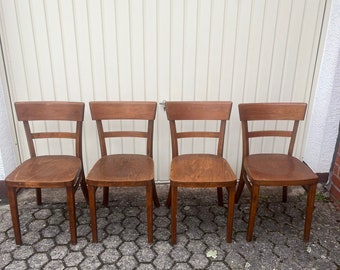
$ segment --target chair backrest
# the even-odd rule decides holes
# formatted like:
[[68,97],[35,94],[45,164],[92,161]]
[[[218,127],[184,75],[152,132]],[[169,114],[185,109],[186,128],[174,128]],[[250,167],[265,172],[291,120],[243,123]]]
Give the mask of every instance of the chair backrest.
[[[305,103],[244,103],[239,105],[239,114],[242,125],[243,154],[244,157],[249,155],[249,142],[251,138],[262,137],[287,137],[289,140],[288,155],[292,155],[297,133],[299,122],[300,120],[304,120],[307,104]],[[273,129],[264,129],[259,130],[251,129],[249,125],[249,121],[265,121],[268,120],[274,120],[278,121],[283,120],[293,121],[293,124],[290,128],[288,124],[285,129],[281,128]]]
[[[82,125],[84,117],[84,102],[73,102],[51,101],[29,101],[25,102],[14,102],[18,120],[23,122],[31,158],[36,156],[36,151],[34,141],[36,139],[61,138],[75,139],[75,155],[80,158],[82,158]],[[32,132],[31,123],[35,121],[70,121],[76,123],[76,127],[74,132],[70,131],[46,131]]]
[[[178,140],[184,138],[215,138],[218,140],[217,155],[222,156],[223,154],[224,137],[225,137],[226,120],[229,120],[232,106],[232,102],[228,101],[170,101],[166,103],[166,107],[167,117],[169,121],[170,127],[172,147],[172,157],[178,156],[179,152],[178,144]],[[220,121],[219,127],[218,131],[207,131],[207,130],[179,132],[176,126],[177,122],[181,120],[216,120]]]
[[[151,157],[153,156],[153,137],[154,119],[155,119],[157,103],[155,102],[133,101],[94,101],[89,103],[91,112],[92,119],[96,121],[100,144],[101,153],[102,157],[107,155],[107,151],[106,138],[119,137],[125,137],[146,138],[146,154]],[[123,130],[115,131],[104,130],[103,120],[143,120],[147,121],[147,129],[142,131],[132,130]]]

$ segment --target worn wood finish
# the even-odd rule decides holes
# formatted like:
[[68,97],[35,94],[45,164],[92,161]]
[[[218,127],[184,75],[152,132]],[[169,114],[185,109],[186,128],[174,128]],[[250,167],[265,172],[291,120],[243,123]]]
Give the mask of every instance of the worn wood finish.
[[[159,203],[154,180],[154,162],[152,157],[153,149],[153,127],[156,111],[157,102],[144,102],[140,101],[126,102],[100,101],[90,102],[90,107],[92,119],[96,121],[101,152],[101,157],[95,164],[90,171],[86,179],[89,187],[89,199],[92,233],[92,242],[98,242],[97,230],[95,194],[97,187],[103,187],[103,202],[104,206],[108,206],[109,196],[109,187],[122,187],[145,186],[146,190],[146,200],[148,233],[148,241],[150,244],[153,240],[153,201],[157,208]],[[108,154],[107,139],[112,137],[133,137],[146,139],[146,154]],[[104,130],[104,120],[144,120],[147,124],[147,131],[133,130]]]
[[[42,188],[66,188],[67,192],[67,201],[69,216],[71,239],[72,244],[77,244],[75,204],[74,195],[80,183],[86,200],[88,200],[88,193],[83,170],[81,149],[82,125],[84,114],[84,103],[80,102],[68,102],[43,101],[39,102],[19,102],[15,103],[16,112],[19,121],[23,121],[31,158],[25,161],[6,177],[5,181],[8,191],[9,199],[16,244],[22,244],[19,219],[16,192],[16,188],[36,188],[37,204],[42,204],[41,191]],[[75,140],[75,155],[45,155],[37,156],[34,140],[48,138],[71,139]],[[33,121],[68,121],[76,123],[75,132],[52,131],[33,132],[31,126]]]
[[[313,173],[308,166],[296,158],[292,156],[298,128],[299,121],[303,120],[305,115],[307,104],[303,103],[249,103],[247,104],[239,104],[239,113],[242,126],[243,156],[241,173],[239,182],[236,193],[236,202],[238,202],[245,184],[251,192],[251,201],[249,221],[248,222],[247,241],[251,241],[252,239],[259,196],[261,186],[283,186],[283,201],[287,201],[287,186],[303,186],[308,192],[304,233],[304,241],[309,241],[310,232],[316,187],[318,179],[317,175]],[[250,153],[250,139],[258,137],[286,137],[289,141],[287,153]],[[293,122],[292,127],[286,126],[285,130],[281,127],[274,130],[254,130],[250,128],[251,121],[262,121],[264,120],[288,120]]]
[[[236,180],[236,176],[226,160],[223,157],[223,145],[225,134],[226,121],[229,120],[232,104],[231,102],[212,101],[196,102],[189,102],[182,101],[178,102],[166,102],[166,109],[167,115],[170,125],[172,148],[172,157],[170,173],[170,188],[166,205],[171,208],[171,240],[173,244],[176,244],[178,192],[178,188],[217,188],[218,200],[219,205],[223,206],[222,188],[226,187],[229,195],[228,200],[228,217],[226,237],[227,242],[232,242],[232,235],[234,208],[234,200]],[[185,138],[199,138],[214,138],[218,140],[217,145],[216,154],[199,153],[185,154],[179,154],[178,140]],[[217,132],[213,132],[208,130],[202,131],[190,131],[182,132],[178,130],[177,123],[181,120],[218,120],[220,124]]]

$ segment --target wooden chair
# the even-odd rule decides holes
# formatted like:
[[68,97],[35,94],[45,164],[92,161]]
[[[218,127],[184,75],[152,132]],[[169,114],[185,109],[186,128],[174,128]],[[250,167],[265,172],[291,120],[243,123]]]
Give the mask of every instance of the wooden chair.
[[[231,102],[211,102],[207,101],[201,102],[192,102],[181,101],[177,102],[166,102],[166,111],[170,126],[172,149],[172,157],[170,173],[170,188],[168,198],[166,204],[169,208],[171,204],[171,235],[172,243],[176,245],[177,207],[178,188],[217,188],[218,198],[219,205],[223,205],[222,188],[226,187],[228,191],[228,217],[226,239],[227,243],[232,241],[232,235],[234,208],[234,201],[236,181],[236,176],[226,160],[223,157],[223,149],[225,133],[226,120],[229,120],[232,104]],[[217,149],[216,154],[201,153],[179,154],[179,149],[178,140],[181,139],[183,144],[185,138],[215,138],[217,141]],[[178,124],[183,120],[214,120],[219,123],[218,131],[178,131]]]
[[[74,195],[80,183],[86,200],[88,200],[87,190],[82,163],[82,125],[84,114],[84,103],[80,102],[70,102],[42,101],[40,102],[16,102],[15,105],[17,116],[19,121],[23,121],[30,153],[30,158],[17,167],[12,173],[7,176],[5,180],[7,188],[16,244],[22,244],[18,212],[17,197],[17,189],[22,188],[36,188],[37,204],[42,205],[41,188],[66,188],[70,227],[71,239],[72,244],[77,244],[75,201]],[[43,155],[37,156],[36,152],[35,141],[48,138],[66,139],[70,139],[74,140],[75,150],[75,156],[69,155]],[[32,129],[33,122],[42,121],[69,121],[75,123],[75,132],[49,131],[33,132]]]
[[[243,159],[240,180],[237,188],[236,197],[236,202],[238,202],[245,184],[246,184],[251,193],[251,198],[250,213],[246,240],[251,241],[252,239],[256,213],[258,204],[260,186],[283,186],[283,201],[287,202],[287,186],[295,186],[302,185],[307,191],[307,203],[304,232],[304,241],[309,241],[315,194],[318,177],[303,162],[292,156],[298,128],[299,121],[304,119],[307,105],[304,103],[250,103],[248,104],[239,104],[239,113],[242,124],[243,150]],[[250,154],[250,139],[260,137],[283,137],[288,138],[289,145],[287,154],[275,153],[254,153]],[[288,123],[273,129],[265,128],[260,129],[252,122],[261,120],[266,122],[275,120],[278,126],[280,120],[292,122],[290,127]],[[250,126],[251,122],[255,126]]]
[[[93,242],[97,242],[96,200],[95,195],[97,187],[103,187],[103,205],[107,207],[108,203],[109,186],[122,187],[146,186],[146,200],[148,233],[148,242],[151,243],[153,239],[153,201],[156,207],[160,205],[156,191],[154,179],[153,144],[153,129],[157,103],[155,102],[121,102],[100,101],[98,102],[90,102],[90,107],[92,119],[96,121],[98,131],[101,153],[101,157],[92,168],[87,177],[87,182],[89,190],[89,200]],[[146,138],[146,154],[113,154],[109,155],[107,149],[107,142],[104,140],[111,137],[122,138],[127,137]],[[104,131],[103,120],[142,120],[147,123],[147,131],[141,131],[127,131],[122,128],[118,131]]]

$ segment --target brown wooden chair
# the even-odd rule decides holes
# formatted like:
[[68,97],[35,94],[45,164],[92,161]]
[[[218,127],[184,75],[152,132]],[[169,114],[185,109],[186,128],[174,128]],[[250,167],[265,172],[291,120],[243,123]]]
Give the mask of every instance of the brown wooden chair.
[[[115,101],[99,101],[97,102],[90,102],[90,107],[92,119],[96,121],[98,131],[101,153],[101,157],[95,164],[90,171],[87,177],[87,182],[89,190],[89,200],[93,242],[97,242],[96,200],[95,195],[97,187],[103,187],[103,202],[104,206],[108,206],[109,187],[125,187],[146,186],[146,203],[148,231],[148,241],[150,244],[153,240],[153,201],[157,208],[159,203],[154,180],[153,143],[153,129],[157,103],[155,102],[147,102],[137,101],[131,102]],[[130,137],[141,138],[146,138],[146,154],[113,154],[109,155],[107,149],[107,143],[106,139],[115,137],[118,138]],[[147,130],[140,131],[136,131],[137,127],[132,131],[133,128],[116,128],[112,132],[113,126],[107,126],[105,132],[103,124],[104,120],[119,120],[123,122],[125,120],[142,120],[147,123]]]
[[[315,194],[318,177],[313,173],[311,169],[298,159],[292,156],[298,128],[299,121],[304,119],[307,105],[304,103],[250,103],[248,104],[239,104],[239,113],[242,124],[243,150],[243,159],[240,180],[237,188],[236,197],[236,202],[238,202],[245,184],[246,184],[251,193],[251,199],[250,212],[246,240],[251,241],[252,239],[256,213],[258,204],[260,186],[283,186],[283,201],[287,202],[287,186],[295,186],[302,185],[307,191],[307,203],[304,232],[304,241],[309,241]],[[288,138],[288,151],[284,153],[250,153],[250,139],[260,137],[283,137]],[[277,128],[264,128],[266,123],[274,120]],[[261,129],[259,124],[255,125],[254,121],[263,121]],[[287,122],[279,126],[282,121]]]
[[[17,189],[26,188],[35,188],[36,192],[38,205],[42,204],[41,188],[66,188],[70,227],[71,239],[72,245],[77,243],[75,203],[74,195],[80,183],[86,200],[88,200],[87,190],[82,163],[82,125],[84,114],[84,103],[80,102],[70,102],[42,101],[40,102],[16,102],[15,105],[17,116],[19,121],[23,121],[30,153],[30,158],[25,161],[15,169],[12,173],[7,176],[5,180],[7,188],[16,244],[22,244],[20,229],[20,223],[18,214],[17,195]],[[37,156],[36,152],[35,141],[42,139],[51,139],[49,138],[66,139],[73,139],[75,142],[75,156],[69,155],[43,155]],[[70,121],[74,122],[74,127],[75,131],[47,131],[33,132],[33,122],[44,121]]]
[[[168,198],[166,204],[169,208],[171,204],[171,227],[172,243],[176,245],[177,207],[178,188],[217,188],[218,200],[219,205],[223,205],[222,188],[226,187],[228,191],[228,217],[226,239],[227,242],[232,242],[232,236],[236,176],[226,160],[223,157],[223,149],[226,124],[226,120],[229,120],[232,104],[231,102],[211,102],[207,101],[199,102],[180,101],[178,102],[166,102],[166,111],[170,126],[172,149],[172,158],[170,172],[170,188]],[[212,154],[206,153],[200,153],[180,154],[178,142],[180,138],[183,144],[185,138],[215,138],[217,141],[217,151]],[[178,129],[178,124],[183,120],[215,120],[218,124],[218,131],[201,131],[186,131]]]

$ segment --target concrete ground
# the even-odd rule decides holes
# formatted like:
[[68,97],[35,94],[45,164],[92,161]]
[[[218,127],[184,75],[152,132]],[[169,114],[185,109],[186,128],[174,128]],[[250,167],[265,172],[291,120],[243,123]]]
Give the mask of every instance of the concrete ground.
[[[0,269],[188,269],[340,269],[340,214],[327,199],[327,194],[320,184],[316,200],[311,233],[310,243],[303,242],[304,211],[306,202],[306,196],[302,188],[291,188],[288,197],[288,203],[281,203],[280,198],[280,190],[276,188],[262,190],[254,234],[254,241],[246,242],[245,238],[249,209],[249,193],[245,191],[240,201],[235,207],[233,242],[229,244],[225,242],[226,220],[226,208],[217,206],[216,190],[179,189],[179,204],[177,245],[170,245],[170,210],[164,206],[168,189],[167,184],[157,184],[157,190],[162,206],[154,210],[154,242],[150,246],[147,242],[144,188],[122,188],[110,190],[110,204],[108,208],[102,207],[99,201],[101,197],[101,190],[97,191],[98,203],[98,229],[99,242],[95,244],[91,242],[91,233],[89,211],[80,191],[77,192],[78,245],[69,244],[69,230],[66,206],[65,190],[43,190],[44,205],[40,206],[35,205],[34,190],[25,190],[19,194],[19,207],[23,245],[17,246],[14,241],[11,219],[8,205],[3,203],[0,207]],[[225,204],[228,199],[225,192]]]

